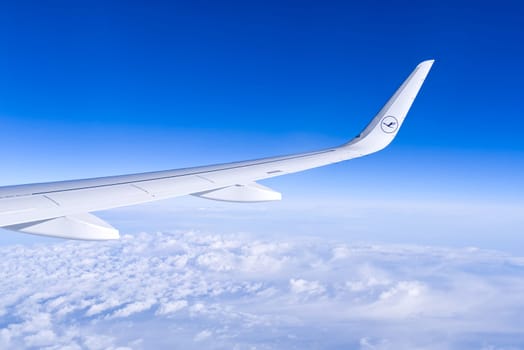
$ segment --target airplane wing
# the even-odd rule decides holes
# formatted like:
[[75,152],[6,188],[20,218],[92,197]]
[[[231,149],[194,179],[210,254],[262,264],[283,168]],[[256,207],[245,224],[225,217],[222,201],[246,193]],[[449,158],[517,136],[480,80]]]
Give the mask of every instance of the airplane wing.
[[193,168],[88,179],[21,185],[0,187],[0,227],[21,232],[72,239],[95,240],[118,239],[120,234],[117,229],[90,213],[92,212],[179,196],[192,195],[215,200],[242,202],[255,202],[277,200],[281,199],[281,194],[256,182],[260,180],[297,172],[367,155],[381,150],[391,143],[398,132],[434,61],[428,60],[419,64],[369,124],[359,135],[349,142],[340,146],[311,152]]

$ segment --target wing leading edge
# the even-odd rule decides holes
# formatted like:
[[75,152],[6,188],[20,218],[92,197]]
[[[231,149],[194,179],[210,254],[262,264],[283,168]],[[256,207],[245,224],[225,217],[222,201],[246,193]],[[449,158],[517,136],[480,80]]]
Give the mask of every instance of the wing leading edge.
[[355,138],[344,145],[312,152],[200,167],[137,174],[78,180],[0,187],[0,227],[30,233],[76,239],[118,239],[118,231],[88,212],[103,210],[185,195],[194,195],[210,199],[243,202],[251,202],[281,199],[280,194],[266,187],[259,185],[256,181],[301,171],[364,156],[381,150],[391,143],[397,134],[434,61],[430,60],[420,63],[363,131]]

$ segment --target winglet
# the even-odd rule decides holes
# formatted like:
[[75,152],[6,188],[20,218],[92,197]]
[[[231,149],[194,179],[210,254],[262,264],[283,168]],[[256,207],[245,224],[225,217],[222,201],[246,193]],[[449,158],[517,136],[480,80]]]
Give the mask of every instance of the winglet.
[[394,94],[379,112],[362,132],[362,133],[343,147],[356,151],[361,155],[365,155],[379,151],[388,146],[395,137],[403,122],[409,110],[433,64],[435,60],[427,60],[420,63],[397,90]]

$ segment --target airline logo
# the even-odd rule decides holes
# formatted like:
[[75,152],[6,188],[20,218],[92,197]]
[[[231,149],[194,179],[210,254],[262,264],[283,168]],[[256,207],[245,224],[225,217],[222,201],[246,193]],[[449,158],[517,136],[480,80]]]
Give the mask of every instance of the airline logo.
[[382,119],[381,124],[382,131],[386,133],[393,133],[398,129],[399,125],[399,124],[396,118],[392,116],[387,116]]

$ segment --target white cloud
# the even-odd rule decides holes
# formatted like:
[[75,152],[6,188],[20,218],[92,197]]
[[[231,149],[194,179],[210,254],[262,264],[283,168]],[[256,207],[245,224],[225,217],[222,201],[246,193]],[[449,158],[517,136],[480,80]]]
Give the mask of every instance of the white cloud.
[[56,336],[53,331],[49,330],[41,330],[34,334],[26,336],[24,339],[25,340],[25,344],[29,347],[41,347],[49,345],[52,345],[56,338]]
[[194,341],[199,342],[204,340],[212,336],[213,335],[212,331],[208,330],[204,330],[195,335],[194,340]]
[[11,246],[0,248],[0,311],[0,348],[20,348],[117,349],[171,348],[175,344],[181,348],[306,348],[310,347],[379,349],[414,348],[518,348],[524,346],[524,332],[521,327],[524,308],[524,259],[496,252],[470,248],[458,249],[402,245],[350,245],[310,238],[267,242],[253,239],[245,235],[211,235],[194,232],[127,235],[117,242],[64,242],[29,247]]
[[149,299],[147,300],[139,301],[130,303],[126,305],[122,308],[117,310],[108,317],[110,318],[127,317],[133,314],[148,310],[157,302],[153,299]]
[[325,288],[317,281],[309,281],[302,279],[290,279],[290,288],[293,293],[297,294],[310,295],[308,296],[320,295],[325,292]]
[[161,303],[156,313],[156,315],[168,315],[174,313],[187,307],[189,303],[185,300],[177,300],[175,301]]

